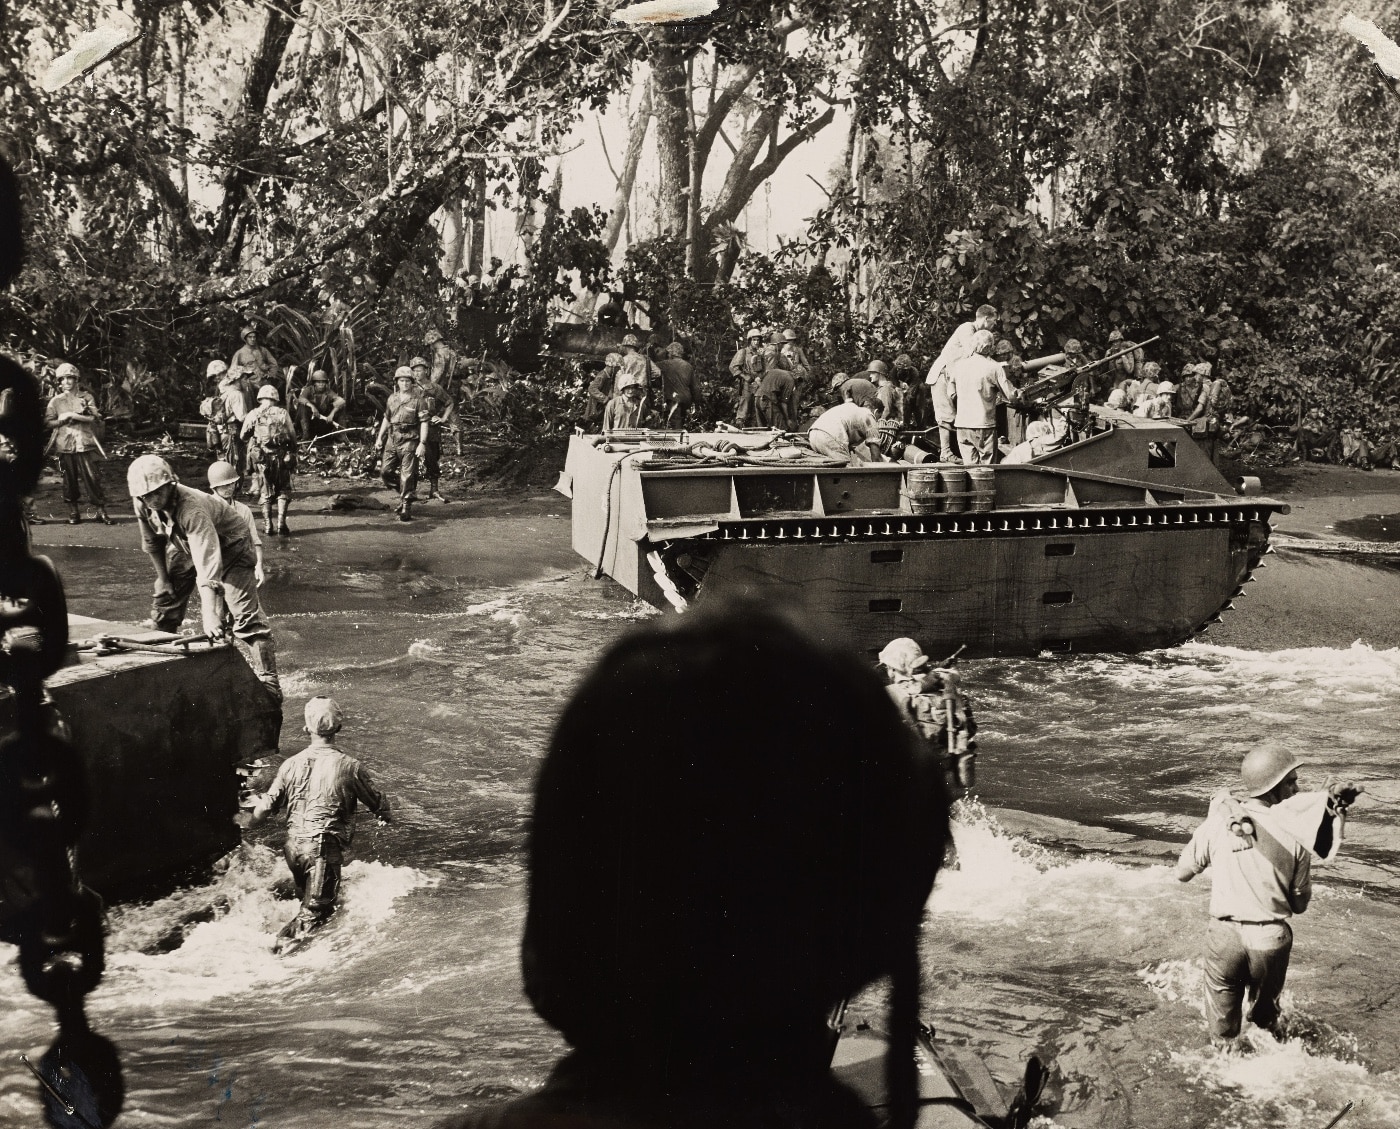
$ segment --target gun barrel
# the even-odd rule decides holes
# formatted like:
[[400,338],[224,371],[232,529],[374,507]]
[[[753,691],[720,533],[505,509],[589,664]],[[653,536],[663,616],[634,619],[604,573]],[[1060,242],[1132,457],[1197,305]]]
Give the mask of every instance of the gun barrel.
[[1066,353],[1060,352],[1022,362],[1022,366],[1025,371],[1034,372],[1053,364],[1062,364],[1066,358]]

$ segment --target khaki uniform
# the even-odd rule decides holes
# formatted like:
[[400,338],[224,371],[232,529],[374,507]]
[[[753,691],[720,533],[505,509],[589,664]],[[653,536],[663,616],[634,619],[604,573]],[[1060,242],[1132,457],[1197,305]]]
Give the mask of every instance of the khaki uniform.
[[440,475],[440,462],[442,439],[445,428],[455,425],[457,415],[456,406],[448,392],[438,383],[430,383],[419,386],[418,390],[425,403],[429,418],[429,426],[424,459],[423,473],[429,482],[431,490],[436,491]]
[[429,419],[429,404],[420,391],[415,388],[405,392],[394,392],[388,398],[385,415],[389,425],[380,471],[381,480],[387,488],[398,487],[401,499],[410,500],[416,489],[420,469],[416,451],[421,436],[421,425]]
[[60,415],[75,413],[100,419],[100,413],[91,394],[85,391],[61,392],[49,401],[46,411],[46,424],[55,430],[54,448],[59,456],[63,479],[63,499],[76,511],[80,498],[80,484],[85,485],[91,502],[99,508],[105,506],[105,494],[94,461],[98,454],[98,444],[92,422],[57,422]]
[[[133,499],[143,551],[164,554],[172,592],[153,597],[152,618],[155,628],[177,634],[185,616],[188,602],[197,585],[206,588],[221,587],[223,600],[233,618],[233,635],[250,649],[254,672],[279,702],[281,694],[270,627],[260,605],[254,572],[256,561],[248,520],[223,499],[177,484],[169,511],[158,511],[148,506],[139,498]],[[217,630],[222,625],[206,622],[205,628]]]
[[292,491],[292,476],[296,466],[297,446],[293,422],[288,412],[275,403],[262,403],[245,417],[241,430],[241,437],[248,442],[249,466],[257,472],[260,482],[260,501],[265,504],[277,499],[290,498]]

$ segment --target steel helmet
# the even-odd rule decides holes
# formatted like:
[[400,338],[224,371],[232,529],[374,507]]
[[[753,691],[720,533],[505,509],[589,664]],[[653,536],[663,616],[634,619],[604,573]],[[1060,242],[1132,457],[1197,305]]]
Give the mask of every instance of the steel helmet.
[[258,389],[257,396],[258,400],[269,400],[276,402],[280,402],[280,394],[275,386],[267,384]]
[[678,341],[673,341],[667,345],[666,351],[668,356],[672,358],[680,358],[684,356],[684,344]]
[[76,366],[68,362],[64,362],[57,366],[55,373],[56,377],[61,380],[66,377],[71,376],[76,379],[80,374]]
[[429,362],[425,359],[421,357],[413,357],[409,363],[409,367],[412,368],[420,366],[427,368],[431,367]]
[[129,466],[127,476],[129,493],[134,498],[142,497],[169,483],[175,483],[176,479],[168,462],[158,455],[148,454],[137,457]]
[[749,329],[747,332],[746,337],[750,339],[755,338],[760,338],[764,335],[760,328],[755,327]]
[[830,384],[833,389],[845,383],[850,378],[846,372],[837,372],[832,376]]
[[311,374],[311,383],[326,383],[328,380],[327,372],[323,369],[317,369]]
[[882,360],[876,359],[869,362],[866,371],[879,374],[888,374],[889,370],[888,365]]
[[209,362],[206,368],[206,377],[210,377],[221,376],[228,371],[228,365],[222,360],[216,359]]
[[911,638],[901,637],[893,640],[879,653],[878,661],[894,673],[901,674],[913,674],[926,667],[930,662],[917,642]]
[[897,369],[909,369],[915,367],[911,356],[907,353],[899,353],[894,360],[894,367]]
[[791,328],[787,328],[782,331],[782,337],[784,341],[790,342],[794,342],[798,340],[798,334]]
[[1063,347],[1063,352],[1072,355],[1083,353],[1083,346],[1079,340],[1071,338],[1065,341]]
[[1243,758],[1240,771],[1241,781],[1248,796],[1257,797],[1269,792],[1302,763],[1289,750],[1277,745],[1263,745],[1252,750]]
[[615,352],[609,352],[605,359],[605,365],[609,367],[615,367],[620,366],[622,359],[621,355]]
[[624,346],[640,347],[639,339],[633,334],[629,333],[623,337],[621,344]]
[[395,370],[394,377],[395,380],[406,379],[411,381],[415,380],[412,370],[409,366],[400,366]]
[[243,327],[240,332],[240,337],[246,340],[249,335],[258,333],[258,329],[256,325],[248,324]]
[[211,464],[207,471],[209,487],[213,489],[239,481],[240,475],[236,468],[226,461],[220,460]]

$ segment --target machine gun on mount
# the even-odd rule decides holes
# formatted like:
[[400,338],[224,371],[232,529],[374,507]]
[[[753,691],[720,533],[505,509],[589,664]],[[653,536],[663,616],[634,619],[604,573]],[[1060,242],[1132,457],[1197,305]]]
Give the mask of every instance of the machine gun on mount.
[[[1079,379],[1095,370],[1160,339],[1158,334],[1143,341],[1127,344],[1125,348],[1082,366],[1072,366],[1060,368],[1023,387],[1021,391],[1022,402],[1043,406],[1070,391]],[[1059,353],[1027,362],[1022,366],[1028,371],[1035,371],[1055,365],[1062,365],[1067,354]]]

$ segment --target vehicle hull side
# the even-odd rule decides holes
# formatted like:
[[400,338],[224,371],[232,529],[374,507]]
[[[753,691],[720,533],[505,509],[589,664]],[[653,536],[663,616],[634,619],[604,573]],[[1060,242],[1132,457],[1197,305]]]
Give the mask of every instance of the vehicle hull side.
[[1044,651],[1138,651],[1174,645],[1187,640],[1220,611],[1251,572],[1249,527],[1030,537],[984,537],[965,539],[836,541],[803,545],[724,541],[716,550],[693,603],[699,606],[721,598],[748,599],[791,609],[821,639],[873,653],[897,636],[912,636],[931,654],[948,653],[965,644],[967,657],[1031,655]]

